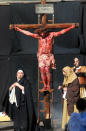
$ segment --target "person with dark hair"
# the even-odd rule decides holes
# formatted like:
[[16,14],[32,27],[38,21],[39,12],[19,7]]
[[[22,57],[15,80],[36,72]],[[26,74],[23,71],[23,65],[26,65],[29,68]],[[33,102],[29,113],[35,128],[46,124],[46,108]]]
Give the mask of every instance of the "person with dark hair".
[[86,86],[86,66],[82,66],[81,67],[79,58],[75,57],[74,60],[74,67],[72,68],[76,74],[79,80],[80,86],[80,96],[81,98],[85,98],[86,96],[86,88],[85,90]]
[[28,31],[20,29],[20,28],[16,26],[14,27],[15,29],[16,30],[28,36],[30,36],[34,38],[38,39],[39,43],[38,47],[38,51],[37,55],[39,67],[40,68],[41,76],[43,83],[44,86],[42,90],[44,91],[47,90],[49,91],[50,89],[50,85],[51,77],[50,70],[51,68],[54,69],[56,68],[54,54],[52,53],[53,43],[54,45],[53,40],[54,38],[66,33],[67,32],[76,27],[76,26],[74,23],[73,25],[69,27],[58,32],[48,32],[45,28],[37,29],[36,32],[38,33],[32,33]]
[[86,131],[86,100],[84,98],[80,98],[77,102],[76,104],[77,110],[78,108],[79,113],[72,113],[72,114],[68,123],[66,127],[66,131]]
[[11,105],[10,114],[10,116],[14,122],[14,131],[35,131],[36,123],[36,117],[33,104],[31,89],[31,86],[30,81],[28,81],[24,75],[24,71],[20,69],[17,72],[17,82],[13,83],[10,87],[9,89],[10,93],[9,97],[9,101]]

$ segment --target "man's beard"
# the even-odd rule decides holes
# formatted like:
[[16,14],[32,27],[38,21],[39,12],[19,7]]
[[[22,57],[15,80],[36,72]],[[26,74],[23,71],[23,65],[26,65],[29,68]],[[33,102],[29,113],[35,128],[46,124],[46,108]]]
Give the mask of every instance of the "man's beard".
[[42,39],[46,38],[46,35],[40,37],[44,38]]
[[48,32],[47,34],[46,34],[42,36],[40,35],[43,39],[47,37],[49,34]]

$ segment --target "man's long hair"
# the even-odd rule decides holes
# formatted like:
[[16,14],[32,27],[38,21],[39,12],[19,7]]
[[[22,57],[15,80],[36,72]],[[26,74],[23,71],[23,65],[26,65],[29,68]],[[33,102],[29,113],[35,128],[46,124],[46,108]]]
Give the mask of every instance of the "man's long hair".
[[35,30],[35,31],[40,37],[42,32],[44,35],[45,36],[41,36],[44,38],[48,36],[50,32],[48,28],[47,30],[45,26],[39,26],[41,27]]

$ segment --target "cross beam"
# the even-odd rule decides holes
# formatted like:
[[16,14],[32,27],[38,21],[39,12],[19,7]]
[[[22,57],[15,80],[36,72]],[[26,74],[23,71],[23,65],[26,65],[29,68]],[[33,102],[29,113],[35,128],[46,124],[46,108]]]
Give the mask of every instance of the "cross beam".
[[[63,24],[59,23],[55,23],[57,24],[48,24],[44,25],[45,30],[46,29],[50,28],[49,29],[55,28],[53,29],[58,28],[66,28],[72,26],[74,24],[76,24],[76,27],[79,27],[79,23],[61,23]],[[9,28],[11,29],[15,28],[13,27],[16,26],[22,29],[36,29],[42,27],[42,24],[10,24]]]

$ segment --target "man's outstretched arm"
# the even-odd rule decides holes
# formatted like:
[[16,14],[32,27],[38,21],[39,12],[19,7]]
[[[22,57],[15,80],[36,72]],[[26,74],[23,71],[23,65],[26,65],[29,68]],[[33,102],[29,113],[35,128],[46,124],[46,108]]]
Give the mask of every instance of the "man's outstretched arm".
[[67,32],[76,27],[76,25],[74,23],[72,26],[62,30],[58,32],[51,32],[53,33],[53,37],[56,37],[66,33]]
[[31,33],[30,31],[23,30],[16,26],[14,27],[15,29],[16,30],[28,36],[30,36],[34,38],[38,38],[39,37],[38,34]]

